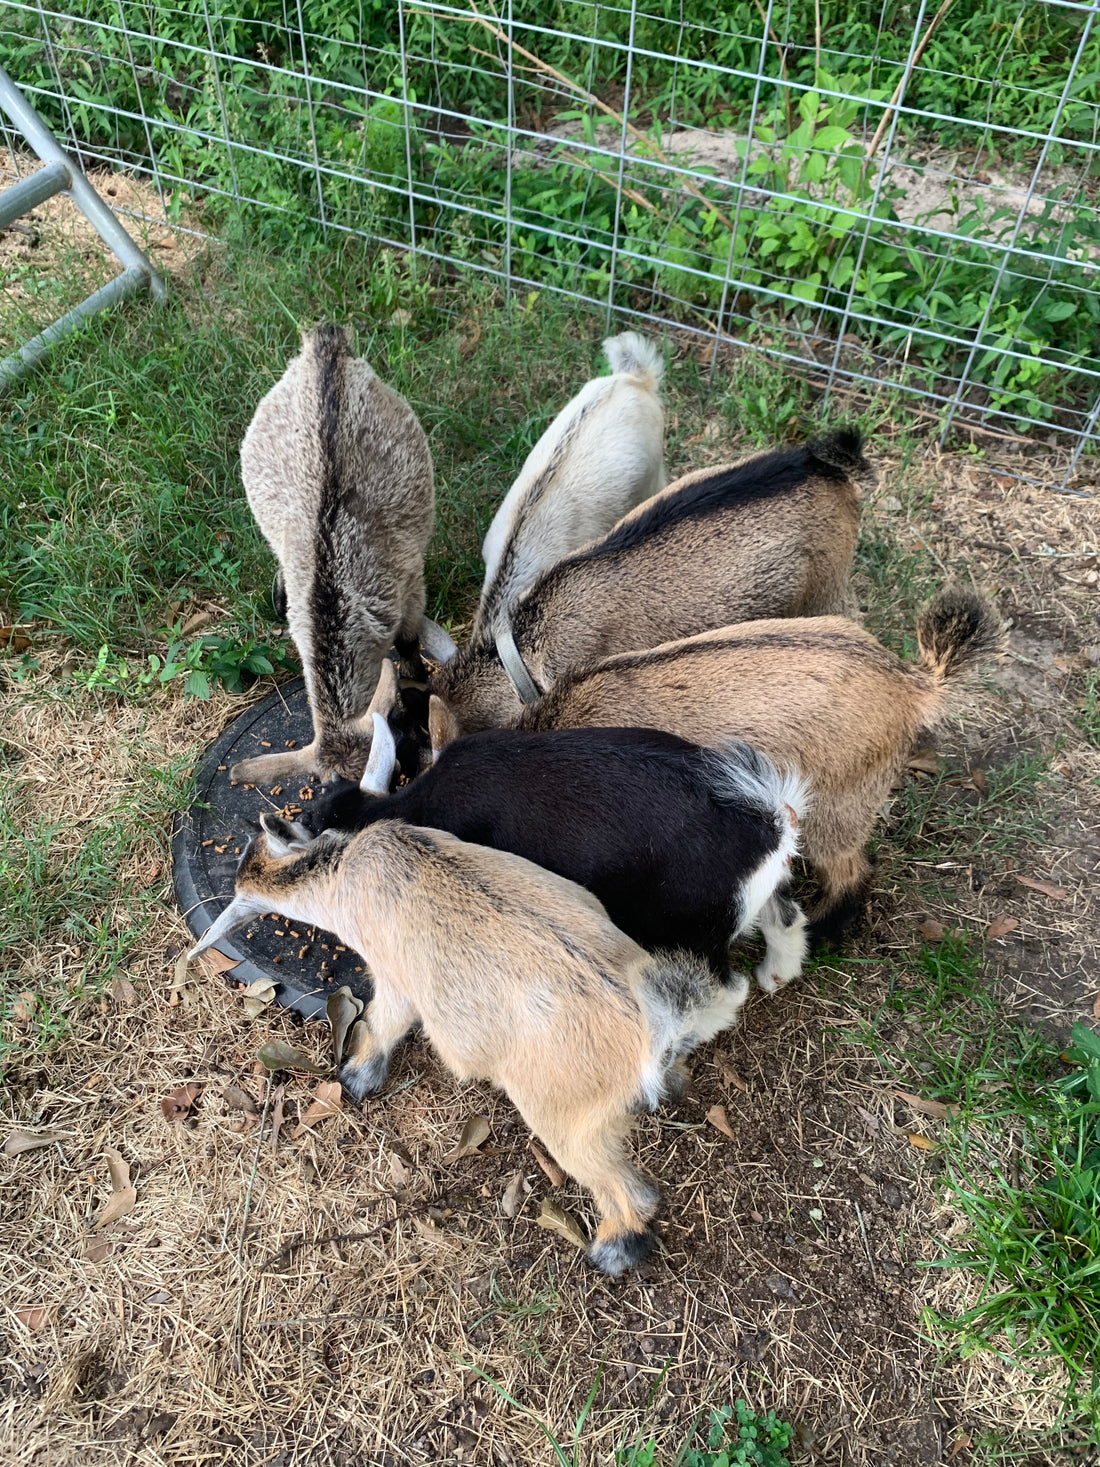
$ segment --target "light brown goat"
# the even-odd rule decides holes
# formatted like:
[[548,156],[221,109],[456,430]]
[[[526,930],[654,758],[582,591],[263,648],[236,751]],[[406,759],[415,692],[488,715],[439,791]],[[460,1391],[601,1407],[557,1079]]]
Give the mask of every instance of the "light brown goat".
[[633,1166],[624,1149],[634,1112],[653,1108],[680,1077],[676,1060],[734,1023],[748,989],[744,977],[721,985],[702,961],[683,953],[649,955],[612,924],[600,902],[581,887],[514,855],[460,841],[444,832],[383,820],[355,834],[328,830],[313,840],[301,826],[264,814],[263,832],[240,859],[234,899],[191,952],[192,958],[262,911],[275,910],[293,921],[325,927],[361,954],[371,969],[375,993],[364,1018],[356,1025],[340,1080],[356,1099],[382,1088],[394,1048],[418,1021],[446,1065],[461,1078],[486,1078],[501,1087],[564,1168],[593,1191],[602,1219],[588,1255],[596,1266],[613,1275],[641,1260],[651,1247],[657,1191]]
[[733,465],[701,470],[684,477],[626,515],[606,536],[549,568],[512,606],[510,627],[477,635],[432,677],[432,691],[447,705],[456,733],[506,724],[567,672],[612,654],[656,646],[727,624],[761,618],[847,613],[852,609],[849,574],[858,528],[859,482],[868,472],[856,433],[843,430],[801,448],[762,454]]
[[[935,726],[948,712],[950,683],[1000,643],[1000,623],[990,603],[965,590],[946,590],[933,599],[918,619],[919,662],[906,664],[853,622],[837,617],[758,621],[727,627],[651,650],[615,656],[562,680],[515,721],[517,728],[531,730],[586,726],[650,726],[706,746],[743,738],[784,768],[797,770],[809,780],[814,795],[801,830],[801,853],[817,875],[822,898],[811,914],[810,940],[832,941],[857,912],[870,870],[864,849],[874,822],[920,733]],[[433,697],[428,715],[433,752],[449,742],[455,730],[448,706]]]
[[424,432],[408,404],[378,378],[366,361],[352,356],[345,329],[327,325],[305,333],[300,353],[258,405],[241,449],[242,475],[249,504],[280,565],[289,626],[304,672],[314,724],[314,739],[307,747],[250,758],[234,766],[231,778],[246,781],[336,773],[358,780],[366,764],[373,728],[370,707],[384,657],[395,642],[413,656],[425,608],[424,553],[434,525],[433,467]]

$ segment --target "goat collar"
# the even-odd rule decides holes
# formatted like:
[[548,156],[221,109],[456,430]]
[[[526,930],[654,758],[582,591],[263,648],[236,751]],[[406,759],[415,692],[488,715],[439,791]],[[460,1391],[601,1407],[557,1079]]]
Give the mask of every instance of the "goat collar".
[[517,648],[512,630],[506,627],[495,634],[495,647],[506,674],[517,696],[523,704],[532,704],[541,697],[541,693],[530,674]]

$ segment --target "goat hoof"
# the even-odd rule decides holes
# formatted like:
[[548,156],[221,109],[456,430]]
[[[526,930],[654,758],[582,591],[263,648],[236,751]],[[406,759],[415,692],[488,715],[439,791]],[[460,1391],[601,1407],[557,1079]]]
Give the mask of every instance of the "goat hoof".
[[636,1267],[648,1257],[656,1243],[656,1234],[651,1227],[640,1231],[623,1232],[602,1239],[598,1237],[588,1248],[587,1255],[589,1262],[602,1272],[612,1277],[616,1277],[628,1270]]
[[368,1096],[380,1093],[385,1083],[388,1071],[388,1056],[376,1055],[365,1061],[348,1060],[340,1068],[339,1077],[342,1088],[353,1100],[361,1102]]

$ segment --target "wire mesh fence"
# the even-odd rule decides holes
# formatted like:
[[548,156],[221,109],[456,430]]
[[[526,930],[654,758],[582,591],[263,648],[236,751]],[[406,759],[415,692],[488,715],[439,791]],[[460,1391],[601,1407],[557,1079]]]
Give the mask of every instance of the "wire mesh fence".
[[0,53],[17,81],[88,168],[119,165],[149,176],[169,217],[193,206],[210,234],[241,226],[269,249],[306,230],[355,233],[424,261],[495,278],[509,296],[549,290],[577,298],[613,317],[671,323],[697,337],[713,366],[729,342],[799,368],[829,395],[897,388],[942,437],[960,428],[1057,445],[1055,482],[1068,487],[1100,439],[1100,5],[1060,0],[949,0],[830,5],[821,0],[549,0],[437,3],[432,0],[282,0],[183,0],[178,5],[92,0],[68,11],[8,0],[0,17]]

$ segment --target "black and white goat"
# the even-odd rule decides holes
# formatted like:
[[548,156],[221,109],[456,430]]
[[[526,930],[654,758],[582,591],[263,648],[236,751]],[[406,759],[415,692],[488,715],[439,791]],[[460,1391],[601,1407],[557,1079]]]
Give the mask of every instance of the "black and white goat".
[[796,828],[806,809],[806,789],[795,774],[781,775],[770,761],[742,741],[709,751],[668,733],[638,728],[569,729],[536,735],[491,729],[448,744],[435,764],[411,783],[389,795],[396,756],[393,731],[376,711],[374,740],[361,787],[343,782],[307,806],[301,818],[307,828],[358,830],[381,820],[401,819],[411,824],[447,830],[461,839],[511,852],[584,886],[600,899],[615,924],[646,949],[683,948],[706,960],[720,982],[728,975],[730,940],[758,929],[767,941],[766,955],[755,976],[769,993],[799,975],[805,952],[805,917],[784,892],[797,842]]

